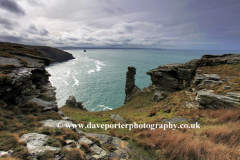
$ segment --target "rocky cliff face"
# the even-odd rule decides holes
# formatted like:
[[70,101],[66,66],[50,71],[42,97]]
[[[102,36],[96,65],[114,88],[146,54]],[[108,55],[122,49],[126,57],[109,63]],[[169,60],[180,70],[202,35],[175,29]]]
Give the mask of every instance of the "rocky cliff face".
[[[81,131],[76,128],[66,126],[73,124],[73,120],[69,117],[67,117],[59,110],[56,102],[55,93],[56,88],[52,86],[48,79],[50,75],[45,69],[45,66],[50,64],[53,60],[41,57],[30,50],[20,47],[24,52],[10,48],[7,50],[2,51],[0,45],[0,128],[0,133],[11,135],[10,131],[5,131],[5,125],[12,126],[11,122],[17,123],[19,121],[19,117],[23,119],[32,118],[28,123],[31,123],[31,127],[36,133],[25,133],[29,131],[22,132],[22,135],[13,134],[17,140],[13,146],[5,147],[0,146],[0,158],[6,156],[23,159],[53,159],[57,160],[72,159],[129,159],[128,153],[130,150],[129,143],[116,137],[100,134],[86,133]],[[74,96],[69,96],[69,98],[66,102],[66,105],[82,110],[87,111],[81,102],[77,102]],[[21,124],[13,124],[18,127],[18,131],[27,127]],[[3,144],[2,140],[9,141],[1,135],[0,144]],[[58,120],[49,119],[48,116],[49,116]],[[22,147],[20,150],[15,147]],[[22,148],[26,150],[22,153]],[[13,112],[9,113],[12,108]],[[63,127],[56,128],[60,125]],[[110,149],[105,148],[107,145]],[[52,142],[56,142],[53,146]]]
[[[211,93],[214,90],[210,91],[206,90],[206,86],[221,84],[228,82],[229,78],[221,78],[217,73],[211,74],[202,74],[201,67],[222,65],[227,64],[235,65],[240,63],[240,55],[236,54],[226,54],[222,55],[204,55],[201,59],[193,60],[189,61],[184,64],[171,64],[160,66],[158,68],[148,71],[147,74],[151,76],[152,83],[147,89],[155,92],[153,99],[156,99],[156,93],[165,93],[177,91],[182,90],[192,85],[198,87],[195,89],[193,88],[191,93],[186,93],[192,96],[196,101],[192,103],[186,102],[185,106],[192,108],[206,107],[207,108],[217,108],[220,106],[240,106],[239,100],[238,99],[239,93],[232,93],[230,92],[225,95],[219,95]],[[234,94],[236,96],[230,96]]]
[[3,42],[0,42],[0,52],[9,52],[9,51],[23,54],[25,53],[29,55],[44,57],[49,58],[57,62],[61,62],[69,60],[74,59],[73,55],[69,53],[59,49],[50,47],[48,46],[34,46],[19,44]]
[[[1,81],[0,88],[0,100],[4,100],[5,102],[9,102],[20,107],[26,105],[27,103],[34,102],[38,103],[43,112],[51,110],[58,111],[58,108],[55,101],[55,91],[54,93],[55,88],[51,86],[51,83],[47,80],[50,75],[44,68],[45,64],[50,64],[51,60],[44,58],[39,57],[25,54],[16,54],[12,58],[0,57],[1,70],[0,73],[1,77],[5,77],[9,80]],[[25,67],[23,63],[23,62],[25,62]]]
[[73,59],[75,59],[72,54],[69,53],[62,50],[59,50],[59,49],[46,46],[29,46],[27,47],[35,49],[41,52],[39,53],[44,57],[50,58],[58,62],[61,62]]
[[148,71],[147,74],[151,76],[152,83],[150,87],[151,88],[155,90],[172,92],[175,91],[181,90],[185,88],[190,86],[192,80],[195,76],[196,70],[200,67],[207,66],[211,66],[223,64],[231,64],[240,63],[240,55],[232,54],[227,54],[223,55],[216,56],[212,55],[203,55],[201,59],[193,60],[189,61],[184,64],[171,64],[160,66],[158,68]]

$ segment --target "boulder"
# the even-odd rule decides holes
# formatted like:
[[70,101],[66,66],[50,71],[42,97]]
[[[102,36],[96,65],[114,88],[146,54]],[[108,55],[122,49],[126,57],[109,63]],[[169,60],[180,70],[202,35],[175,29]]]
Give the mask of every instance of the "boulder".
[[107,151],[104,150],[95,144],[94,143],[91,147],[90,145],[90,149],[96,154],[92,156],[94,157],[93,158],[99,159],[102,158],[102,157],[107,155],[108,154]]
[[128,159],[129,157],[128,152],[130,151],[130,147],[128,142],[122,140],[116,137],[112,137],[107,135],[94,133],[85,133],[87,137],[88,136],[94,137],[98,139],[99,139],[102,144],[110,144],[116,147],[118,149],[113,152],[111,152],[108,156],[109,158],[107,159]]
[[31,156],[38,157],[44,152],[48,150],[51,151],[58,151],[56,152],[60,151],[60,148],[56,147],[46,146],[46,143],[49,137],[47,135],[34,133],[27,133],[29,134],[25,134],[20,137],[20,140],[25,142],[27,143],[27,147],[29,152]]
[[228,92],[226,95],[229,97],[236,99],[238,99],[239,102],[240,97],[240,93],[236,92]]
[[76,107],[78,107],[75,97],[71,95],[71,97],[70,95],[68,99],[67,99],[65,104],[69,106],[70,107],[78,108]]
[[112,114],[110,117],[112,120],[117,121],[121,123],[126,123],[126,121],[121,117],[117,114],[118,115]]
[[43,126],[53,128],[69,128],[69,125],[70,127],[73,123],[71,121],[63,120],[54,120],[51,119],[47,120],[40,121],[38,122],[42,123]]
[[180,117],[173,117],[168,120],[166,119],[162,119],[162,123],[166,123],[169,122],[174,123],[188,121],[189,119],[188,118]]
[[89,145],[92,145],[94,143],[92,141],[84,136],[82,136],[78,141],[78,143],[85,143]]
[[65,105],[67,105],[71,107],[86,111],[88,110],[82,105],[82,102],[77,102],[74,96],[70,95],[72,96],[69,96],[69,97],[66,101]]
[[[196,97],[200,105],[204,107],[205,108],[217,109],[221,107],[229,107],[240,106],[240,104],[239,99],[235,99],[227,96],[219,95],[218,95],[204,91],[200,91],[197,93],[197,97]],[[235,94],[230,94],[233,95]]]
[[158,102],[159,102],[165,98],[167,96],[162,92],[156,91],[153,96],[152,98],[153,102],[157,103]]
[[13,150],[8,150],[10,151],[0,151],[0,158],[7,157],[12,157],[13,155]]

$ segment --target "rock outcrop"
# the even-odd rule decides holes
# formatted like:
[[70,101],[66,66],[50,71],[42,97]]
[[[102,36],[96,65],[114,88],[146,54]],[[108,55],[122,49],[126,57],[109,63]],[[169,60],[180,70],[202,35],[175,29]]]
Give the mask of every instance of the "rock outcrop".
[[[13,58],[0,57],[0,62],[4,62],[4,66],[0,71],[1,76],[8,78],[8,81],[1,81],[0,86],[0,100],[3,100],[7,102],[11,102],[12,104],[16,105],[21,108],[23,106],[30,103],[36,103],[42,110],[42,112],[51,111],[58,111],[58,107],[56,102],[55,93],[55,89],[51,84],[48,79],[50,75],[44,68],[46,64],[51,64],[50,59],[40,57],[36,56],[21,54],[21,56],[13,54]],[[25,62],[24,66],[19,64],[23,64],[23,60]]]
[[55,48],[54,48],[47,46],[37,46],[27,45],[12,43],[4,42],[0,42],[0,49],[1,47],[3,51],[8,50],[6,51],[17,52],[17,54],[23,54],[28,53],[27,56],[38,56],[42,57],[49,58],[57,62],[61,62],[69,60],[74,59],[73,55],[65,51]]
[[[115,159],[128,159],[129,157],[128,153],[130,150],[129,143],[116,137],[112,137],[107,135],[94,133],[86,133],[79,130],[75,126],[71,121],[61,120],[45,120],[39,122],[43,124],[44,127],[54,128],[52,129],[59,128],[69,128],[71,129],[80,135],[80,137],[77,142],[76,142],[72,140],[66,140],[66,145],[62,147],[62,148],[66,148],[71,149],[71,143],[72,143],[76,144],[77,148],[80,148],[82,144],[85,144],[89,146],[90,152],[86,152],[86,158],[89,159],[110,159],[108,160]],[[39,152],[43,152],[47,150],[52,151],[54,150],[56,155],[63,158],[65,158],[59,155],[60,148],[56,147],[51,147],[46,145],[46,142],[49,137],[46,135],[45,135],[33,133],[29,134],[26,134],[21,137],[21,140],[25,140],[26,143],[27,141],[27,146],[30,152],[33,157],[37,157],[42,154]],[[100,141],[102,145],[110,145],[116,148],[114,151],[108,151],[103,148],[100,144],[96,142],[96,139]],[[35,137],[39,137],[39,141],[37,141]],[[36,152],[37,148],[40,151]],[[93,141],[92,138],[96,138]]]
[[135,80],[136,68],[131,66],[128,67],[128,72],[126,74],[126,78],[125,91],[125,95],[126,93],[124,104],[125,104],[129,101],[132,96],[140,93],[141,91],[135,84]]
[[77,102],[74,96],[70,95],[72,96],[68,96],[70,97],[66,100],[65,106],[66,105],[70,107],[76,108],[82,110],[87,111],[87,110],[82,104],[82,102]]
[[118,122],[123,123],[125,124],[126,122],[124,119],[117,114],[118,115],[112,114],[110,117],[111,119]]
[[61,62],[73,59],[75,59],[72,54],[69,53],[65,51],[55,48],[54,48],[47,46],[28,46],[26,47],[32,48],[38,50],[43,57],[51,58],[52,59],[58,62]]
[[[149,87],[153,90],[171,92],[178,91],[190,86],[191,82],[195,76],[196,75],[196,71],[199,67],[208,66],[212,66],[222,64],[233,64],[240,63],[240,55],[234,54],[225,54],[223,55],[204,55],[201,59],[193,60],[189,61],[184,64],[171,64],[160,66],[147,72],[147,75],[150,75],[152,83]],[[219,77],[215,75],[205,75],[203,76],[199,76],[195,78],[196,83],[202,85],[209,85],[216,82],[217,81],[219,81]]]

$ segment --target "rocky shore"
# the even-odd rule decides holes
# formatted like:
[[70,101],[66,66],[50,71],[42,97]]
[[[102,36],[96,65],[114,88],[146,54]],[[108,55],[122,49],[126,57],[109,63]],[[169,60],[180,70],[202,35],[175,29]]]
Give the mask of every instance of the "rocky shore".
[[[130,139],[138,145],[142,145],[144,149],[152,149],[159,155],[171,153],[168,157],[172,156],[176,153],[171,151],[175,147],[169,147],[161,148],[162,142],[166,145],[172,143],[177,148],[177,143],[171,141],[165,142],[164,140],[168,138],[167,134],[175,136],[177,135],[190,134],[185,137],[187,143],[193,142],[195,136],[197,135],[197,142],[200,147],[199,137],[205,134],[206,130],[200,134],[180,130],[175,132],[168,131],[166,132],[144,130],[134,131],[127,131],[127,135],[115,130],[108,135],[100,133],[91,133],[72,127],[65,127],[78,122],[86,123],[90,121],[76,121],[76,117],[83,116],[87,116],[86,120],[94,119],[95,123],[100,118],[100,123],[104,122],[109,123],[130,123],[138,120],[145,123],[144,118],[154,120],[146,123],[151,124],[158,123],[198,122],[205,123],[206,113],[189,119],[188,117],[172,117],[168,115],[183,115],[187,113],[179,112],[178,106],[182,110],[189,109],[189,111],[200,112],[206,109],[216,110],[220,108],[239,108],[240,104],[240,95],[239,74],[232,69],[228,69],[229,65],[238,68],[240,63],[240,55],[234,54],[229,54],[216,56],[210,55],[206,55],[199,59],[190,61],[183,64],[171,64],[158,67],[147,72],[151,77],[152,83],[141,91],[135,84],[136,67],[128,67],[125,89],[126,97],[124,103],[125,105],[115,110],[92,114],[88,112],[81,102],[77,102],[74,96],[69,96],[64,107],[73,109],[74,117],[70,116],[64,116],[70,113],[59,111],[56,101],[55,92],[56,88],[52,86],[48,79],[50,75],[45,69],[46,66],[56,61],[63,61],[57,58],[52,59],[44,57],[37,48],[26,47],[17,45],[11,46],[7,46],[1,43],[0,48],[0,139],[0,157],[10,157],[24,159],[53,159],[57,160],[86,159],[92,160],[99,159],[109,159],[107,160],[119,159],[123,160],[133,158],[140,159],[142,156],[137,150],[131,148],[129,143],[125,140]],[[202,153],[195,151],[193,157],[205,157]],[[181,152],[184,156],[191,157],[193,153]],[[147,156],[143,159],[154,159],[155,157]],[[236,150],[229,155],[235,156]],[[25,125],[32,124],[25,130],[22,129],[27,127]],[[212,136],[209,134],[202,140],[205,142],[207,136]],[[157,138],[162,138],[160,142],[158,144]],[[231,72],[231,74],[224,74],[224,72]],[[218,142],[210,147],[214,148]],[[28,120],[23,123],[19,123],[26,119]],[[213,141],[207,141],[209,145]],[[4,148],[2,144],[9,146]],[[49,51],[47,46],[46,54]],[[176,114],[171,112],[176,110]],[[175,159],[179,158],[177,154]],[[70,55],[67,59],[71,59]],[[148,107],[152,107],[150,111]],[[78,115],[74,114],[78,111]],[[231,136],[235,136],[235,132]],[[149,101],[148,96],[151,96]]]
[[[65,130],[59,131],[62,128],[57,128],[57,124],[64,126],[64,124],[73,124],[72,118],[64,116],[62,112],[58,110],[58,106],[56,102],[55,93],[56,88],[52,86],[48,79],[50,75],[45,69],[45,67],[55,61],[62,61],[62,59],[54,58],[59,56],[58,54],[52,57],[50,52],[47,57],[56,59],[54,60],[40,56],[16,51],[15,49],[11,50],[11,46],[4,47],[9,49],[1,52],[0,59],[1,68],[0,73],[0,98],[1,104],[0,108],[3,109],[10,106],[16,106],[20,112],[15,115],[19,114],[22,116],[28,115],[28,113],[44,115],[47,113],[58,113],[61,119],[57,120],[49,119],[38,122],[43,125],[40,127],[38,132],[32,132],[21,135],[19,140],[25,143],[28,151],[26,159],[43,159],[51,152],[51,158],[56,160],[65,159],[128,159],[129,155],[128,156],[129,147],[128,143],[116,137],[112,137],[107,135],[101,134],[84,133],[76,128],[71,128],[72,132],[68,131],[78,139],[70,137],[61,141],[62,145],[51,146],[48,142],[52,140],[52,136],[43,132],[42,134],[42,130],[52,130],[60,132],[65,132]],[[76,98],[70,95],[65,105],[85,111],[88,111],[84,107],[81,102],[76,102]],[[8,156],[15,157],[15,150],[0,151],[0,158]],[[46,54],[49,50],[57,50],[47,47]],[[41,47],[34,47],[40,50],[43,48]],[[108,150],[105,146],[110,146]],[[68,59],[72,59],[71,55]],[[80,151],[85,148],[85,151]],[[13,45],[18,48],[19,46]],[[69,155],[73,154],[72,157]]]
[[[235,65],[240,63],[240,55],[236,54],[226,54],[222,55],[204,55],[201,59],[197,59],[189,61],[184,64],[169,64],[158,67],[147,72],[147,75],[150,75],[152,83],[148,87],[144,88],[142,92],[148,91],[149,92],[155,92],[152,98],[154,102],[158,102],[162,100],[166,97],[166,93],[169,93],[182,90],[188,87],[192,86],[196,86],[196,88],[193,87],[189,92],[185,92],[186,94],[191,96],[192,101],[190,102],[186,101],[184,104],[185,107],[190,108],[209,108],[216,109],[220,106],[240,106],[240,102],[239,100],[240,96],[240,92],[234,92],[230,91],[223,95],[213,94],[214,90],[208,90],[207,87],[213,85],[228,83],[232,83],[228,80],[231,78],[234,78],[227,75],[224,77],[219,76],[217,73],[209,74],[203,74],[201,69],[202,67],[222,65],[227,64],[231,65]],[[126,93],[126,98],[125,102],[129,101],[130,97],[136,94],[139,94],[139,90],[133,88],[138,88],[134,83],[135,67],[129,67],[129,71],[127,72]],[[223,88],[231,90],[231,86],[227,85]],[[131,73],[132,77],[130,79],[128,75]],[[131,88],[131,91],[128,89]]]

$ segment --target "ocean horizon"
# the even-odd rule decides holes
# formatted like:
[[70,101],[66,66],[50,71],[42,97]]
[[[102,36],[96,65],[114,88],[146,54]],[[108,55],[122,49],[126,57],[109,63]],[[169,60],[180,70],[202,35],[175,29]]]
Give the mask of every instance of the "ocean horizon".
[[125,98],[125,87],[127,67],[132,66],[136,68],[135,83],[140,89],[147,87],[151,83],[150,76],[146,75],[146,72],[159,66],[167,64],[178,63],[184,63],[193,59],[198,59],[207,54],[210,55],[219,55],[231,53],[240,54],[240,50],[187,50],[143,49],[87,49],[84,53],[83,49],[65,50],[73,55],[76,59],[71,60],[59,63],[55,63],[47,67],[46,70],[51,74],[50,81],[57,89],[56,94],[58,106],[62,107],[69,95],[75,96],[76,100],[83,102],[83,105],[90,111],[94,112],[114,109],[122,106]]

